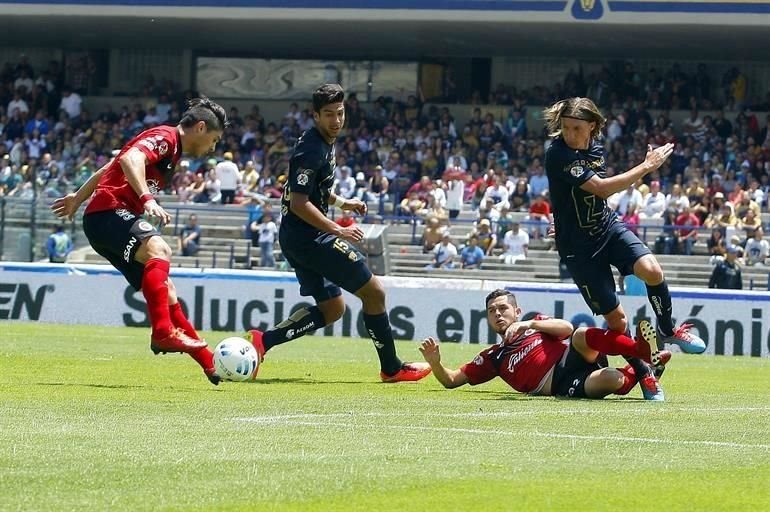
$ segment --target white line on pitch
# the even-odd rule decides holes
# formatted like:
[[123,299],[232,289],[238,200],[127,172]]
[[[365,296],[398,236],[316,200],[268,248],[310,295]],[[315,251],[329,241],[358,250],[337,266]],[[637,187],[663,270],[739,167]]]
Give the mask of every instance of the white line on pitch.
[[[487,434],[504,435],[518,437],[525,437],[529,436],[550,438],[595,441],[635,442],[640,443],[682,445],[697,445],[730,448],[770,450],[770,444],[751,444],[704,440],[674,440],[668,439],[616,436],[604,436],[565,434],[541,432],[517,432],[498,430],[451,427],[441,427],[398,425],[372,425],[348,423],[307,421],[287,421],[286,424],[314,427],[334,427],[353,428],[370,427],[380,429],[428,431],[439,432],[450,432],[472,434]],[[294,415],[308,417],[339,417],[344,415]],[[234,421],[245,421],[260,422],[259,420],[243,418]],[[268,420],[261,423],[276,423]]]

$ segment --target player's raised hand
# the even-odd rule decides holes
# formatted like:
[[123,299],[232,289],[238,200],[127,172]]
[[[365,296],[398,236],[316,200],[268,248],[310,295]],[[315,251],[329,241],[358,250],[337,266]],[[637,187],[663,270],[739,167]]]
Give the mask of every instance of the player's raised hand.
[[154,199],[144,202],[144,214],[147,219],[154,223],[156,219],[160,221],[161,225],[165,225],[170,223],[171,219],[170,214],[163,209]]
[[651,145],[648,145],[648,150],[646,155],[645,162],[650,166],[650,170],[658,169],[669,157],[673,153],[674,147],[674,143],[668,143],[664,145],[653,149]]
[[50,208],[57,217],[72,220],[80,205],[76,198],[76,193],[71,193],[63,197],[56,199]]
[[362,229],[357,225],[353,225],[348,227],[340,229],[338,233],[338,237],[344,240],[352,242],[359,242],[364,239],[364,234]]
[[504,344],[512,343],[517,340],[519,336],[532,327],[532,323],[529,321],[522,321],[518,322],[514,322],[507,328],[505,333],[503,337]]
[[345,201],[345,205],[341,208],[344,210],[351,211],[359,215],[366,215],[368,209],[367,204],[359,199],[349,199]]
[[419,349],[422,354],[424,358],[428,363],[432,365],[440,363],[441,359],[440,349],[438,341],[432,337],[428,337],[423,340]]

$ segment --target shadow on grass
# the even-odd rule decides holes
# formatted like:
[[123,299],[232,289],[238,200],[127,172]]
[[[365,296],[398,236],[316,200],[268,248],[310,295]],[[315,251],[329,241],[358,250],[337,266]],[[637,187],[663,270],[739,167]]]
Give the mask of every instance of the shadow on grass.
[[246,382],[246,384],[255,385],[264,385],[293,384],[316,385],[349,384],[355,384],[359,385],[364,384],[379,384],[379,382],[373,381],[355,381],[325,380],[320,380],[303,377],[299,377],[295,378],[272,378],[262,379],[258,378],[254,381]]

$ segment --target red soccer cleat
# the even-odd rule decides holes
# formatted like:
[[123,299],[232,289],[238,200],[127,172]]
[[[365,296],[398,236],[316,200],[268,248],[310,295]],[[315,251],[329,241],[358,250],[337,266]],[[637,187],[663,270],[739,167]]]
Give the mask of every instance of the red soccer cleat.
[[263,338],[263,332],[255,329],[247,331],[246,340],[250,342],[255,348],[258,354],[259,358],[259,362],[262,363],[264,359],[264,356],[266,351],[264,347]]
[[216,373],[214,368],[207,368],[209,369],[204,369],[204,372],[206,376],[211,383],[216,386],[220,383],[221,379]]
[[665,397],[664,392],[657,379],[651,373],[639,380],[639,385],[642,391],[645,400],[656,401],[665,401]]
[[160,353],[189,353],[206,346],[204,341],[191,338],[180,329],[178,328],[173,330],[171,334],[164,339],[158,340],[151,338],[150,348],[156,356]]
[[646,320],[641,320],[637,326],[636,336],[635,340],[639,346],[641,354],[640,355],[645,362],[653,366],[664,366],[671,358],[671,353],[666,350],[658,350],[658,339],[656,329],[652,326],[650,322]]
[[396,374],[389,376],[380,371],[380,376],[383,383],[391,383],[415,381],[419,381],[431,373],[431,368],[428,363],[416,362],[407,362],[402,364],[401,369]]

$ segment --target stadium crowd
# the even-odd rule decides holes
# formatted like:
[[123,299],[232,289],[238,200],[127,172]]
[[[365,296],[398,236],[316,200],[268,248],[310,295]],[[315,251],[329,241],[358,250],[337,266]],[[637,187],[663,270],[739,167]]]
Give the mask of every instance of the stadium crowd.
[[[608,201],[631,226],[652,218],[662,219],[665,230],[655,243],[657,252],[691,254],[696,239],[705,240],[716,264],[734,245],[747,265],[763,263],[768,257],[767,242],[762,243],[761,213],[767,211],[770,188],[770,118],[758,119],[753,110],[770,110],[770,97],[749,107],[745,76],[734,67],[717,86],[703,64],[690,76],[676,65],[665,71],[637,72],[630,62],[620,69],[605,68],[599,73],[570,72],[558,85],[520,90],[500,84],[484,98],[475,93],[470,102],[508,106],[506,115],[498,119],[479,104],[466,124],[457,125],[450,108],[426,103],[419,93],[403,98],[379,98],[365,111],[354,93],[347,98],[347,131],[338,139],[335,194],[374,203],[378,214],[391,213],[425,219],[424,251],[436,251],[433,265],[475,268],[498,247],[506,263],[527,257],[529,239],[546,239],[550,216],[547,180],[542,166],[546,135],[527,126],[527,109],[569,95],[587,95],[603,106],[608,120],[605,139],[607,174],[622,172],[643,160],[647,145],[677,144],[674,155],[661,169]],[[110,159],[113,150],[150,125],[177,122],[185,101],[195,93],[181,90],[170,81],[148,81],[141,100],[115,100],[128,105],[95,113],[85,110],[78,89],[64,83],[62,67],[57,61],[38,72],[25,60],[4,64],[0,76],[0,195],[31,198],[33,176],[42,195],[53,198],[77,187]],[[229,110],[230,125],[217,154],[203,160],[181,160],[167,191],[180,202],[250,204],[281,196],[293,144],[302,132],[314,125],[311,110],[293,103],[281,119],[264,119],[257,104],[247,112]],[[477,221],[471,237],[454,248],[446,230],[463,210],[473,210]],[[667,115],[668,109],[690,109],[688,118],[677,126]],[[715,228],[709,236],[699,233],[695,227]],[[700,109],[715,110],[716,115],[701,115]],[[442,251],[455,254],[442,263]],[[527,215],[522,226],[517,221],[523,211]]]

